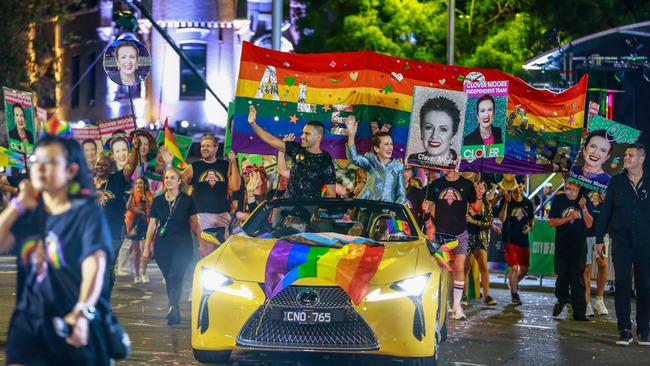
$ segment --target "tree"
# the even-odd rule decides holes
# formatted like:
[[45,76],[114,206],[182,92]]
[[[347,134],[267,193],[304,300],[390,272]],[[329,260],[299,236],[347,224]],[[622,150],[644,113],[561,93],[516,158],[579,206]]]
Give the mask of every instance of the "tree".
[[56,60],[54,52],[53,31],[56,22],[62,23],[69,19],[73,11],[79,10],[83,5],[83,0],[2,0],[0,4],[0,13],[2,17],[0,24],[0,49],[2,62],[0,62],[0,79],[3,85],[18,89],[35,91],[44,105],[53,104],[56,83],[54,79],[54,65]]
[[[650,3],[646,0],[628,0],[621,2],[606,0],[458,0],[456,4],[455,59],[459,65],[488,68],[496,68],[520,76],[523,72],[521,67],[526,60],[545,50],[557,46],[541,37],[546,30],[555,27],[561,31],[563,42],[601,30],[650,18]],[[399,57],[439,63],[446,63],[447,35],[447,2],[436,0],[304,0],[307,12],[297,25],[304,35],[297,47],[298,52],[325,52],[371,50]]]

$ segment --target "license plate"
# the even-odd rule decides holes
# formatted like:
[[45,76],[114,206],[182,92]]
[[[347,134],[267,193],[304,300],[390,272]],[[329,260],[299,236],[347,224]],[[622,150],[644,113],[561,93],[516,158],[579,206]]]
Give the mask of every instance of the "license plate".
[[345,317],[345,311],[341,309],[315,310],[296,309],[277,308],[272,310],[272,320],[280,320],[284,322],[303,324],[324,324],[343,321]]

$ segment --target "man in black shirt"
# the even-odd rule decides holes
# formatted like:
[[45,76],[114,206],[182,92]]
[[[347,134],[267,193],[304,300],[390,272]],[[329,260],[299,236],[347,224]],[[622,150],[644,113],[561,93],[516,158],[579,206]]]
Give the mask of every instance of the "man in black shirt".
[[575,183],[565,181],[563,194],[556,195],[552,204],[549,214],[549,226],[556,228],[555,239],[555,271],[557,275],[555,290],[557,301],[553,309],[553,317],[559,316],[563,309],[565,304],[571,302],[573,309],[573,316],[574,320],[586,321],[585,311],[586,311],[584,272],[584,265],[586,261],[587,248],[586,237],[586,230],[592,226],[593,219],[586,206],[586,197],[580,194],[580,187]]
[[458,240],[459,244],[453,251],[454,255],[452,267],[454,277],[453,292],[453,318],[457,320],[467,319],[462,309],[460,302],[464,289],[464,266],[468,248],[467,215],[470,205],[474,212],[480,212],[483,192],[477,192],[473,183],[460,175],[456,171],[446,170],[444,176],[433,181],[425,188],[426,194],[427,206],[431,207],[431,217],[437,242],[441,244],[453,240]]
[[[225,235],[228,235],[227,229],[231,223],[230,206],[230,199],[234,193],[238,192],[240,188],[240,178],[236,156],[234,152],[229,152],[228,160],[220,159],[216,157],[219,145],[218,140],[212,135],[208,134],[201,137],[201,160],[191,163],[182,173],[182,177],[185,182],[193,187],[192,196],[198,215],[201,230],[212,228],[222,227],[226,229]],[[216,248],[213,244],[200,238],[200,256],[204,257],[212,252]],[[172,164],[173,156],[165,149],[160,149],[166,166]]]
[[303,128],[300,144],[293,141],[284,141],[265,130],[256,123],[256,110],[251,104],[248,119],[252,128],[259,137],[268,144],[277,149],[284,152],[293,159],[288,186],[285,194],[286,198],[306,198],[321,197],[321,189],[325,185],[326,197],[336,197],[336,174],[332,159],[328,153],[321,150],[320,144],[324,136],[324,127],[319,121],[310,121]]
[[523,183],[518,183],[513,175],[505,174],[503,180],[499,184],[504,193],[504,196],[498,205],[496,210],[502,223],[502,236],[505,248],[505,259],[509,268],[508,275],[509,285],[511,293],[511,302],[516,305],[522,305],[520,296],[518,292],[518,284],[526,275],[528,271],[530,263],[529,234],[532,231],[534,223],[534,215],[533,204],[528,198],[523,195],[524,189]]
[[636,301],[638,344],[650,346],[650,231],[647,226],[650,215],[650,206],[648,178],[643,169],[646,153],[645,145],[633,144],[626,150],[624,158],[625,171],[611,178],[605,200],[602,205],[596,228],[596,250],[598,255],[602,255],[604,250],[604,234],[609,233],[611,239],[612,257],[616,276],[615,280],[616,290],[615,306],[620,337],[616,343],[620,345],[629,345],[633,339],[631,331],[631,310],[630,295],[632,283],[632,269],[634,273],[637,295]]

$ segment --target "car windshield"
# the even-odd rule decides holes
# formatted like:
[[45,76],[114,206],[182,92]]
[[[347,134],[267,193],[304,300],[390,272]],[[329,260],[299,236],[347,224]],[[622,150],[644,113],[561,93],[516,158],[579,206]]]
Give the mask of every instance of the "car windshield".
[[271,238],[277,238],[290,236],[302,233],[331,233],[369,239],[375,241],[408,241],[417,239],[417,231],[407,211],[407,207],[398,204],[364,200],[342,199],[284,199],[263,203],[242,226],[241,231],[252,237]]

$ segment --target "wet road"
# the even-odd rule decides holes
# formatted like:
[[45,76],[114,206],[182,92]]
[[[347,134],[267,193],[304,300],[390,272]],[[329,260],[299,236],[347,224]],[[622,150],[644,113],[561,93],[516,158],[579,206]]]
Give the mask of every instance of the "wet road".
[[[551,292],[521,292],[524,305],[517,307],[510,305],[508,292],[504,289],[492,289],[492,296],[500,303],[494,307],[486,307],[475,304],[465,311],[470,320],[463,322],[449,322],[449,339],[441,348],[440,365],[649,365],[650,348],[635,345],[625,348],[615,346],[616,330],[612,298],[605,299],[612,315],[587,322],[566,321],[566,310],[559,320],[553,319],[550,314],[554,298]],[[113,299],[115,312],[131,336],[133,343],[133,352],[129,360],[118,364],[123,365],[195,365],[190,344],[189,320],[189,302],[183,302],[181,309],[183,319],[180,325],[172,327],[165,326],[167,301],[160,273],[154,265],[150,271],[151,283],[146,285],[133,285],[130,277],[119,277]],[[253,352],[243,352],[233,354],[234,365],[328,365],[402,365],[400,361],[370,360],[366,361],[320,355],[268,354]],[[0,350],[0,363],[4,364],[4,349],[6,341],[6,331],[14,302],[15,271],[12,258],[0,257]],[[184,300],[188,298],[189,279],[188,275]]]

